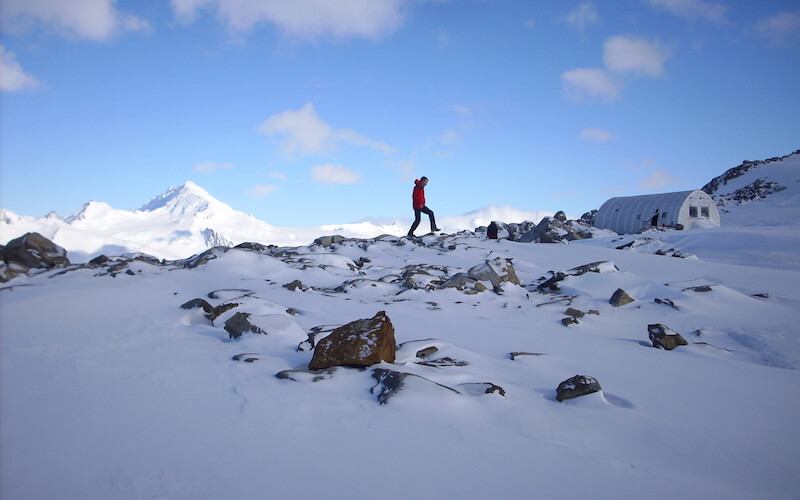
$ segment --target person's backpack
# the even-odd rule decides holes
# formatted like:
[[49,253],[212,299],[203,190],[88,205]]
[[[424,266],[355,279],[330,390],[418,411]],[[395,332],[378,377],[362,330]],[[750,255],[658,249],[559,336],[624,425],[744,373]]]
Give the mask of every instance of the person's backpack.
[[491,222],[488,227],[487,230],[487,235],[489,239],[497,239],[498,237],[498,228],[495,222]]

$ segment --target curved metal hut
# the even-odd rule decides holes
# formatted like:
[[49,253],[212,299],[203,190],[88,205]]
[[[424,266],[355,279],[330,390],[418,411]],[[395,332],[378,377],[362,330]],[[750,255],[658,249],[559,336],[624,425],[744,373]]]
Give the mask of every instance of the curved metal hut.
[[603,204],[596,215],[594,225],[599,228],[611,230],[620,234],[634,234],[651,227],[675,227],[681,229],[687,229],[717,227],[720,225],[720,215],[714,202],[708,194],[700,190],[611,198]]

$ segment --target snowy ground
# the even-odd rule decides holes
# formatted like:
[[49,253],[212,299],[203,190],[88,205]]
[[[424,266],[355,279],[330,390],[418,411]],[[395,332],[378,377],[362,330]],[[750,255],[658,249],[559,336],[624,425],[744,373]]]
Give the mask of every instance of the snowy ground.
[[[797,499],[800,495],[799,385],[800,381],[800,227],[788,219],[772,227],[728,224],[716,230],[653,233],[549,245],[487,240],[469,233],[414,242],[397,238],[295,248],[284,254],[231,250],[194,270],[134,261],[113,277],[100,268],[14,279],[0,291],[0,330],[2,334],[2,479],[0,495],[5,500],[38,498],[390,498],[656,498]],[[314,383],[310,374],[295,381],[275,378],[277,371],[306,368],[312,353],[295,349],[313,327],[371,317],[381,309],[389,313],[400,349],[392,369],[412,373],[460,391],[460,395],[418,378],[384,405],[376,403],[371,372],[342,368]],[[498,256],[511,259],[522,286],[504,283],[502,295],[489,291],[470,295],[455,289],[405,289],[397,278],[406,266],[426,264],[433,275],[454,275]],[[199,312],[178,307],[192,298],[206,298],[213,306],[236,299],[273,333],[229,340],[219,318],[213,325]],[[611,261],[618,267],[563,280],[559,295],[535,291],[541,277],[595,261]],[[604,391],[561,403],[554,399],[558,383],[577,374],[597,377]],[[646,325],[660,322],[682,334],[691,344],[669,351],[652,348]],[[414,353],[427,346],[438,346],[437,356],[468,362],[467,366],[420,366]],[[599,311],[566,328],[561,322],[567,307]],[[618,287],[637,300],[615,309],[607,301]],[[480,394],[472,384],[489,382],[504,388],[506,394]],[[258,353],[253,364],[231,359],[239,353]],[[282,285],[300,279],[307,290],[290,291]],[[686,258],[655,255],[658,249],[680,251]],[[510,358],[511,351],[541,354]],[[632,249],[615,249],[636,239]],[[671,300],[678,309],[654,300]],[[710,284],[711,292],[693,291]]]

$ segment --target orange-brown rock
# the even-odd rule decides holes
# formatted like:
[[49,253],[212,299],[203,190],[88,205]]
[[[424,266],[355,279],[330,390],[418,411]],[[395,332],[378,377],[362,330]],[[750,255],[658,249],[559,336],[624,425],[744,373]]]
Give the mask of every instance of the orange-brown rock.
[[360,319],[337,328],[329,335],[318,342],[314,350],[314,354],[309,365],[309,370],[323,369],[335,366],[370,366],[385,361],[391,363],[395,361],[396,344],[393,326],[385,311],[380,311],[372,319]]

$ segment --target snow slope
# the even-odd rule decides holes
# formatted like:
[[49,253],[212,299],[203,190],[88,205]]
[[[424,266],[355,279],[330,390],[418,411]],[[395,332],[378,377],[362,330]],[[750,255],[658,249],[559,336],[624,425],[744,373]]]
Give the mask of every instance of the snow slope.
[[[180,499],[349,497],[354,498],[512,498],[795,499],[800,497],[800,445],[798,385],[800,381],[800,225],[781,211],[798,211],[796,184],[787,173],[786,189],[752,202],[732,205],[717,230],[663,231],[558,244],[535,244],[486,239],[471,232],[415,239],[389,237],[292,247],[215,249],[193,260],[167,263],[117,258],[101,267],[74,266],[16,278],[0,288],[0,499],[91,498]],[[313,352],[296,348],[308,333],[372,316],[383,309],[391,319],[399,347],[396,362],[379,367],[418,375],[384,405],[377,404],[372,371],[340,368],[330,373],[304,373]],[[511,260],[521,284],[503,283],[502,293],[459,291],[436,283],[499,257]],[[557,384],[577,374],[596,377],[603,391],[560,403],[554,398]],[[268,334],[229,339],[222,325],[235,311],[247,311]],[[689,344],[668,352],[651,347],[647,325],[661,323],[684,336]],[[607,262],[595,272],[565,277],[557,293],[538,289],[551,274],[595,262]],[[240,303],[211,323],[200,309],[181,309],[182,303],[201,297],[213,305]],[[435,346],[442,366],[420,365],[417,350]],[[620,287],[636,301],[614,308],[608,299]],[[589,313],[570,326],[562,325],[568,306]],[[755,176],[769,175],[789,159],[751,169]],[[757,226],[751,211],[778,212]],[[158,199],[151,212],[168,211],[169,200]],[[506,394],[484,392],[485,382],[501,386]],[[276,373],[296,369],[294,380],[277,379]],[[303,286],[293,291],[283,286],[297,279]],[[245,352],[252,363],[232,359]]]
[[[0,209],[0,242],[4,243],[29,232],[37,232],[68,250],[71,262],[86,262],[99,255],[120,255],[128,253],[143,253],[163,259],[182,259],[216,246],[232,246],[245,242],[257,242],[282,246],[309,244],[322,235],[337,234],[353,238],[366,238],[386,234],[405,235],[412,221],[395,221],[388,223],[365,222],[304,228],[276,227],[236,210],[212,197],[209,193],[189,180],[183,186],[174,186],[154,198],[137,210],[118,210],[103,202],[90,201],[71,216],[63,218],[53,212],[39,219]],[[510,207],[490,207],[461,216],[453,217],[440,217],[440,225],[447,230],[456,231],[489,224],[492,220],[538,220],[553,213],[543,211],[529,212],[517,210]]]
[[[679,258],[589,244],[552,245],[487,240],[467,233],[439,238],[352,240],[333,245],[276,249],[213,251],[215,258],[194,268],[133,260],[116,263],[115,270],[80,267],[14,279],[0,291],[2,498],[293,498],[334,497],[399,499],[413,497],[669,498],[792,499],[800,494],[799,464],[800,348],[797,325],[800,321],[800,271],[775,258],[769,268],[736,261],[736,247],[726,264],[695,257]],[[400,346],[396,363],[382,367],[416,374],[459,391],[459,395],[419,378],[384,405],[377,404],[371,372],[342,368],[330,374],[297,376],[298,381],[276,379],[279,370],[305,369],[312,353],[295,349],[311,329],[369,317],[387,310]],[[440,275],[451,276],[496,257],[511,258],[522,286],[505,283],[502,295],[487,291],[472,295],[453,289],[407,289],[400,276],[409,265],[427,266],[417,280],[424,285]],[[224,316],[211,324],[200,311],[178,307],[193,298],[204,298],[215,306],[231,300],[258,317],[269,335],[248,334],[233,342],[222,327]],[[555,402],[555,386],[577,373],[597,377],[604,391],[563,403]],[[548,271],[566,270],[595,261],[612,261],[603,271],[565,279],[558,295],[536,291]],[[660,322],[681,333],[691,344],[669,352],[649,347],[647,325]],[[437,346],[439,356],[467,362],[466,366],[431,367],[418,364],[414,352],[427,346]],[[607,302],[616,288],[624,288],[637,302],[616,309]],[[682,243],[708,248],[716,244],[702,232],[684,232]],[[567,307],[595,311],[567,328],[560,323]],[[488,381],[505,389],[505,396],[475,390]],[[253,364],[231,359],[239,353],[255,353]],[[306,291],[291,291],[282,285],[300,279]],[[781,250],[797,262],[797,247]],[[694,287],[708,284],[711,292],[694,292]],[[510,358],[511,351],[534,354]],[[678,310],[654,299],[671,300]]]

